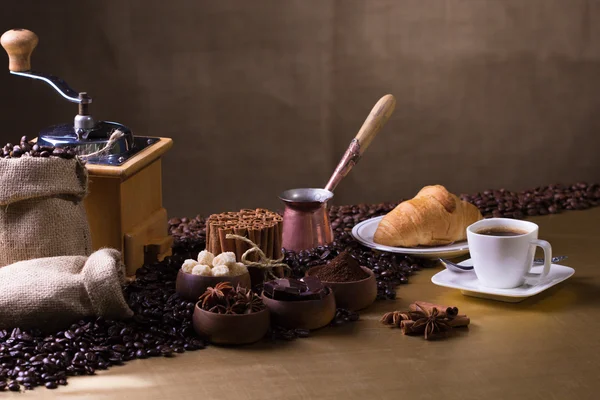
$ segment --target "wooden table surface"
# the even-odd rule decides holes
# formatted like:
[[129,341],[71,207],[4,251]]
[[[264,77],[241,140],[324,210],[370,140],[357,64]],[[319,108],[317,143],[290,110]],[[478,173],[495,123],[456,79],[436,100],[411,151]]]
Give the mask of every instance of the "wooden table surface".
[[[573,277],[546,292],[516,304],[465,297],[459,291],[435,286],[430,281],[431,276],[441,269],[425,270],[412,277],[410,284],[400,287],[397,301],[379,301],[362,313],[360,322],[336,328],[328,328],[315,332],[308,338],[274,344],[267,342],[239,348],[223,348],[211,346],[204,350],[182,354],[170,359],[163,358],[133,361],[122,366],[99,372],[98,376],[69,378],[69,385],[53,391],[42,388],[21,394],[1,393],[2,397],[28,398],[127,399],[345,399],[600,399],[600,265],[600,208],[584,211],[577,211],[531,219],[540,225],[540,238],[551,241],[555,255],[569,255],[564,264],[577,270]],[[410,337],[380,324],[379,319],[384,312],[406,308],[415,299],[457,306],[472,319],[471,327],[446,340],[428,342],[419,337]]]

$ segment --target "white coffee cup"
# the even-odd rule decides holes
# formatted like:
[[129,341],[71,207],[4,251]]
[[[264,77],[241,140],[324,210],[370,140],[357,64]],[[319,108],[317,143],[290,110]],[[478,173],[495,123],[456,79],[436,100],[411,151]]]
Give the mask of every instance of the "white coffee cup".
[[[538,239],[539,226],[534,223],[526,221],[502,218],[491,218],[478,221],[467,228],[467,236],[470,254],[473,262],[474,270],[480,283],[485,287],[506,289],[519,287],[524,284],[526,278],[533,278],[532,285],[539,284],[548,274],[551,266],[552,250],[550,243]],[[536,245],[544,250],[544,265],[542,274],[531,274]],[[511,236],[499,236],[477,233],[493,229],[491,228],[522,232],[522,234]]]

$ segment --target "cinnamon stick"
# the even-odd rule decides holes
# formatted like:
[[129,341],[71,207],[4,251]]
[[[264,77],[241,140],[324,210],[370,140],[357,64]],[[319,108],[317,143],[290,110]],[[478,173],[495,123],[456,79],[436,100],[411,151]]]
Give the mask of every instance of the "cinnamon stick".
[[[258,231],[254,229],[254,225],[253,227],[252,225],[248,227],[248,238],[253,242],[258,245],[257,241],[258,242],[260,238],[260,235]],[[248,260],[251,261],[257,261],[259,256],[255,253],[253,253],[249,255]]]
[[416,322],[412,320],[403,320],[401,321],[400,322],[400,328],[403,334],[417,333],[421,333],[423,332],[418,332],[414,330],[413,331],[413,326]]
[[209,251],[215,255],[217,255],[221,253],[220,239],[219,234],[219,230],[222,226],[220,222],[213,222],[215,223],[211,223],[210,230],[210,243],[211,247],[210,247]]
[[447,322],[447,324],[453,328],[461,327],[465,327],[469,325],[470,323],[470,318],[465,315],[457,315],[457,316]]
[[[413,334],[411,333],[419,334],[423,334],[423,326],[415,330],[413,327],[416,321],[410,320],[402,320],[400,323],[400,328],[403,334]],[[470,319],[465,315],[460,315],[446,322],[449,326],[453,328],[464,327],[468,326],[470,323]]]
[[206,229],[205,244],[205,249],[208,251],[210,251],[210,218],[206,221],[205,225]]
[[266,225],[263,221],[260,226],[261,234],[261,241],[260,248],[267,257],[270,257],[267,255],[268,251],[268,241],[269,239],[268,234],[268,230]]
[[229,234],[233,233],[233,229],[229,227],[226,226],[222,228],[219,228],[218,232],[219,234],[219,239],[221,250],[221,252],[234,252],[235,254],[236,244],[235,246],[235,241],[230,239],[226,239],[226,235]]
[[266,227],[267,233],[267,239],[266,256],[271,259],[274,259],[273,251],[274,247],[274,225],[272,221],[269,221],[268,224],[270,224]]
[[[236,258],[239,262],[242,256],[249,248],[248,244],[240,240],[235,240],[235,248]],[[238,224],[234,229],[234,233],[239,236],[248,237],[248,231],[247,226],[242,224]]]
[[409,305],[409,311],[422,311],[430,315],[435,307],[439,313],[444,313],[450,318],[454,317],[458,315],[458,308],[441,305],[427,302],[418,301]]
[[278,215],[274,217],[275,222],[276,220],[274,239],[273,259],[278,259],[282,257],[282,230],[283,220],[281,216]]

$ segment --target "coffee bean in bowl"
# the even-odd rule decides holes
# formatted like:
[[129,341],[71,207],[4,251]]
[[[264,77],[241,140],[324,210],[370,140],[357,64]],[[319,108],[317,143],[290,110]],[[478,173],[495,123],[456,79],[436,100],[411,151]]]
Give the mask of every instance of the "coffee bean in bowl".
[[354,311],[366,308],[374,302],[377,296],[377,284],[373,271],[368,268],[360,266],[358,262],[345,250],[327,264],[311,268],[306,272],[307,277],[317,277],[327,286],[333,290],[337,306]]

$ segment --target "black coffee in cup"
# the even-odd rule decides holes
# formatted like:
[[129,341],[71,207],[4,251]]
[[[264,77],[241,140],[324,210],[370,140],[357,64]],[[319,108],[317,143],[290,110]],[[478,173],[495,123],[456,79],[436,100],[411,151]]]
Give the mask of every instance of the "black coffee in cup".
[[491,228],[485,228],[475,232],[480,235],[497,236],[517,236],[529,233],[526,231],[508,227],[493,227]]

